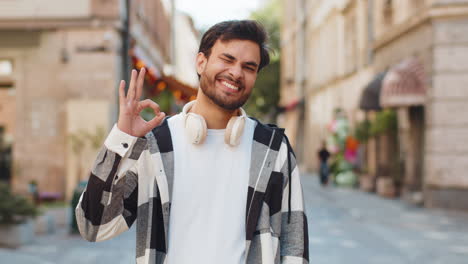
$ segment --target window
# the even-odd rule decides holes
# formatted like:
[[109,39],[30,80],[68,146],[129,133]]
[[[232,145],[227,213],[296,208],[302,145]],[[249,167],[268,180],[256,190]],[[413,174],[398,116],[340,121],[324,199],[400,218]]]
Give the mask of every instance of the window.
[[13,84],[13,77],[12,79],[13,73],[13,64],[12,60],[6,59],[0,59],[0,89],[5,88],[12,88]]
[[358,53],[357,48],[358,50],[357,39],[357,23],[356,10],[352,9],[345,15],[344,46],[344,73],[349,74],[357,70],[357,62],[358,58],[357,53]]
[[384,24],[387,25],[391,25],[393,21],[393,1],[391,0],[385,0],[383,6],[383,14]]
[[3,76],[9,76],[11,75],[13,71],[13,67],[12,62],[11,60],[1,59],[0,60],[0,75]]

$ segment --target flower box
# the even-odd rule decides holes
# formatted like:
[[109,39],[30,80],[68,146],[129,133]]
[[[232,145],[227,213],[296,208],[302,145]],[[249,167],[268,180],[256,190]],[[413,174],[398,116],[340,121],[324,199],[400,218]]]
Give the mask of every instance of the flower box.
[[15,224],[10,224],[0,225],[0,246],[5,247],[11,248],[15,248],[32,242],[34,238],[34,225],[32,220],[28,220],[23,223]]

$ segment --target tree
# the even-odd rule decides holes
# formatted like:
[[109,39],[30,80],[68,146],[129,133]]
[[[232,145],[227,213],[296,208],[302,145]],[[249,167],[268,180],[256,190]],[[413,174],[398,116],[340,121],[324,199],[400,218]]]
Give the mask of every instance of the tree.
[[270,64],[263,69],[262,69],[257,78],[255,86],[250,97],[245,106],[246,111],[251,115],[268,122],[273,122],[276,118],[277,113],[276,111],[279,99],[280,75],[280,32],[281,10],[281,2],[278,0],[269,0],[265,5],[251,14],[250,18],[259,21],[265,28],[269,35],[269,45],[271,50],[270,57]]

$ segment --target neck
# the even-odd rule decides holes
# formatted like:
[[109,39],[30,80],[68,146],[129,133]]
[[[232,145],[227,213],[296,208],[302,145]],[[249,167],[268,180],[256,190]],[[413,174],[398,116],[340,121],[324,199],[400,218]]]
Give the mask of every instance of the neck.
[[225,129],[231,117],[237,114],[239,110],[227,110],[217,105],[213,102],[207,97],[198,93],[197,100],[190,110],[190,112],[200,115],[205,119],[208,129]]

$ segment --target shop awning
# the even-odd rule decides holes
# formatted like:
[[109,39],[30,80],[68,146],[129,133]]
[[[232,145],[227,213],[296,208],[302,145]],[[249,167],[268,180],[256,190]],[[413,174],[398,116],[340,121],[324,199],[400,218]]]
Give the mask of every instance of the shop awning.
[[[165,76],[163,75],[160,80],[165,82],[167,85],[168,89],[176,93],[176,98],[184,100],[184,101],[196,99],[195,98],[199,90],[178,80],[175,77],[171,76]],[[180,91],[180,96],[177,96],[177,92],[175,91]]]
[[402,107],[420,105],[424,104],[426,96],[426,91],[424,67],[416,58],[411,58],[403,61],[390,69],[384,79],[382,85],[382,91],[380,95],[380,100],[382,107]]
[[296,98],[294,99],[285,105],[281,105],[277,106],[277,109],[278,113],[286,112],[295,110],[297,107],[301,107],[303,106],[305,102],[304,98],[300,99],[301,98]]
[[132,62],[135,68],[139,70],[144,66],[147,70],[146,80],[149,85],[148,93],[153,96],[157,95],[161,92],[166,89],[170,90],[174,94],[175,99],[187,102],[195,99],[198,91],[197,88],[193,87],[182,82],[173,76],[165,75],[156,66],[143,50],[136,45],[131,51]]
[[374,78],[365,88],[361,96],[359,107],[363,110],[368,111],[372,110],[377,111],[381,110],[380,99],[380,95],[382,86],[382,82],[386,74],[386,72],[382,72],[382,73],[377,74]]
[[159,78],[163,75],[162,74],[160,70],[153,62],[150,57],[143,49],[138,46],[135,46],[135,47],[131,49],[130,53],[136,67],[139,68],[145,67],[149,73],[155,77],[155,78]]

